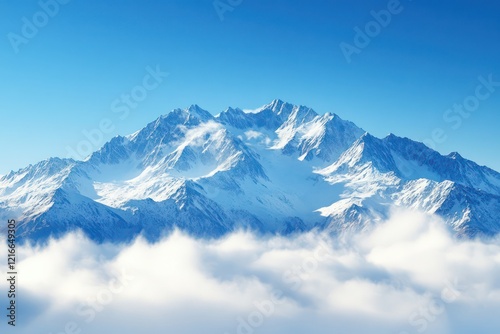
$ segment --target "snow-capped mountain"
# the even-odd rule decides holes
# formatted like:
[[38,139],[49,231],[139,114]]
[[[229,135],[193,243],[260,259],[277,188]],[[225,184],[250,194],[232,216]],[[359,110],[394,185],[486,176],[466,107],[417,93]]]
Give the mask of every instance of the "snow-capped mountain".
[[150,123],[142,129],[128,136],[117,136],[84,161],[53,158],[0,177],[0,219],[16,219],[20,222],[18,234],[24,239],[43,240],[78,228],[97,241],[127,241],[141,233],[153,241],[176,227],[200,237],[216,237],[238,228],[248,228],[265,233],[291,233],[315,228],[328,229],[335,233],[363,229],[387,216],[392,206],[403,206],[441,215],[455,232],[460,236],[492,235],[500,231],[497,215],[500,211],[500,174],[463,158],[457,153],[443,156],[420,143],[393,135],[379,139],[334,114],[319,115],[312,109],[275,100],[271,103],[253,111],[230,108],[215,116],[195,105],[185,109],[176,109]]

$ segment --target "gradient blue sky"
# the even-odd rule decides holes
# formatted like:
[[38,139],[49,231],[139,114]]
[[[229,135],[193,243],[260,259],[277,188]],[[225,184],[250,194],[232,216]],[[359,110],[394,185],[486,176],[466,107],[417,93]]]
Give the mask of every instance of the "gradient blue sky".
[[[41,9],[38,1],[0,0],[0,63],[2,67],[0,89],[1,133],[0,175],[52,156],[66,156],[66,146],[74,147],[83,139],[82,130],[96,128],[103,118],[110,118],[117,128],[105,138],[131,133],[173,108],[197,104],[215,114],[229,106],[252,109],[278,98],[292,103],[306,105],[321,113],[334,112],[379,137],[392,133],[421,141],[430,137],[434,129],[441,128],[447,139],[435,148],[445,154],[455,151],[481,164],[500,170],[499,142],[500,86],[456,129],[443,120],[444,111],[475,93],[479,75],[500,81],[500,4],[496,1],[469,1],[401,0],[402,12],[393,16],[391,22],[348,64],[339,47],[340,42],[353,43],[355,26],[363,28],[372,18],[369,11],[387,8],[388,1],[333,0],[329,1],[245,0],[220,20],[211,0],[169,0],[131,1],[74,0],[60,7],[59,12],[15,53],[9,41],[8,33],[21,34],[24,16],[30,20]],[[170,74],[124,121],[111,111],[110,103],[142,82],[147,66],[157,66]]]

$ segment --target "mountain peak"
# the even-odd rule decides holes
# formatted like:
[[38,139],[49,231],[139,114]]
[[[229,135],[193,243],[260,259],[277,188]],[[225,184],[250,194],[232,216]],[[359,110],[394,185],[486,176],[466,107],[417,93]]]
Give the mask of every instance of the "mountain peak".
[[378,141],[379,139],[369,133],[370,132],[365,131],[361,136],[359,139],[360,142],[369,142]]
[[208,111],[203,109],[196,104],[192,104],[194,105],[189,106],[186,110],[189,114],[199,118],[202,120],[206,120],[213,119],[213,115],[209,112]]
[[280,108],[282,105],[286,103],[286,102],[283,101],[279,99],[275,99],[269,104],[267,105],[272,109]]
[[197,125],[204,122],[214,119],[214,116],[209,112],[203,109],[197,105],[194,104],[185,109],[177,108],[166,114],[161,116],[155,122],[149,123],[154,125],[155,129],[156,128],[161,126],[161,124],[168,123],[177,125],[178,124],[188,124]]
[[66,158],[51,157],[47,159],[34,164],[31,164],[24,168],[20,169],[16,172],[12,171],[6,176],[9,177],[18,173],[27,172],[38,175],[41,173],[46,173],[48,176],[66,167],[75,163],[76,161],[72,159]]
[[273,113],[286,119],[287,116],[291,113],[293,108],[295,106],[287,102],[285,102],[279,99],[275,99],[270,103],[260,108],[260,111],[269,110],[271,110]]
[[459,153],[455,151],[456,152],[451,152],[451,153],[446,156],[452,159],[461,160],[465,159],[459,154]]
[[390,133],[383,139],[389,140],[393,140],[399,138],[401,138],[395,135],[395,134],[391,132],[392,133]]

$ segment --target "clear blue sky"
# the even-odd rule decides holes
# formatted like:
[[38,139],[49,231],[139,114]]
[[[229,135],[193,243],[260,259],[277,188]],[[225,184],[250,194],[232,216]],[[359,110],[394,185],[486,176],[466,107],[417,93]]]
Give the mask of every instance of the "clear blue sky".
[[[469,1],[401,0],[399,12],[391,15],[391,22],[372,37],[369,45],[363,48],[347,62],[339,45],[343,42],[354,45],[355,27],[363,29],[373,18],[370,12],[387,8],[391,1],[317,0],[244,0],[220,18],[211,0],[167,0],[131,1],[74,0],[60,6],[58,13],[44,22],[39,1],[0,0],[0,62],[1,66],[0,105],[2,128],[0,135],[0,174],[54,156],[67,156],[67,146],[74,147],[85,138],[81,131],[95,129],[103,118],[109,118],[115,127],[105,138],[131,133],[173,108],[197,104],[215,114],[228,107],[255,108],[278,98],[292,103],[310,106],[320,113],[334,112],[380,137],[392,133],[421,141],[430,137],[435,128],[440,128],[447,139],[435,146],[442,154],[457,150],[465,157],[499,170],[500,116],[500,85],[467,117],[446,121],[442,119],[446,110],[474,95],[480,76],[500,81],[500,4],[496,1]],[[111,104],[143,81],[148,66],[154,69],[157,65],[170,75],[123,119],[112,111]],[[38,32],[17,45],[19,53],[14,51],[11,34],[23,35],[24,17],[41,25]]]

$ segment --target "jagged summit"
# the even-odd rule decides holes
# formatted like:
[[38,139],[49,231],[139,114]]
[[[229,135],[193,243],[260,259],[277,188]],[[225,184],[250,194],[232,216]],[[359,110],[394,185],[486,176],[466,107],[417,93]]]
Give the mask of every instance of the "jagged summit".
[[453,231],[463,236],[492,235],[500,231],[497,215],[500,210],[500,174],[464,158],[455,152],[445,156],[418,142],[392,134],[380,139],[335,114],[319,114],[309,107],[291,104],[277,99],[255,110],[249,111],[230,107],[216,116],[196,105],[174,110],[156,119],[131,135],[114,137],[84,161],[53,158],[0,177],[0,220],[14,217],[19,220],[19,235],[22,239],[43,240],[78,228],[97,241],[125,241],[141,233],[151,241],[176,227],[199,237],[217,237],[236,229],[250,229],[266,233],[292,233],[315,228],[324,228],[336,233],[367,228],[387,215],[391,206],[402,206],[441,215]]
[[451,153],[447,155],[449,157],[453,159],[463,159],[463,157],[457,152],[451,152]]

